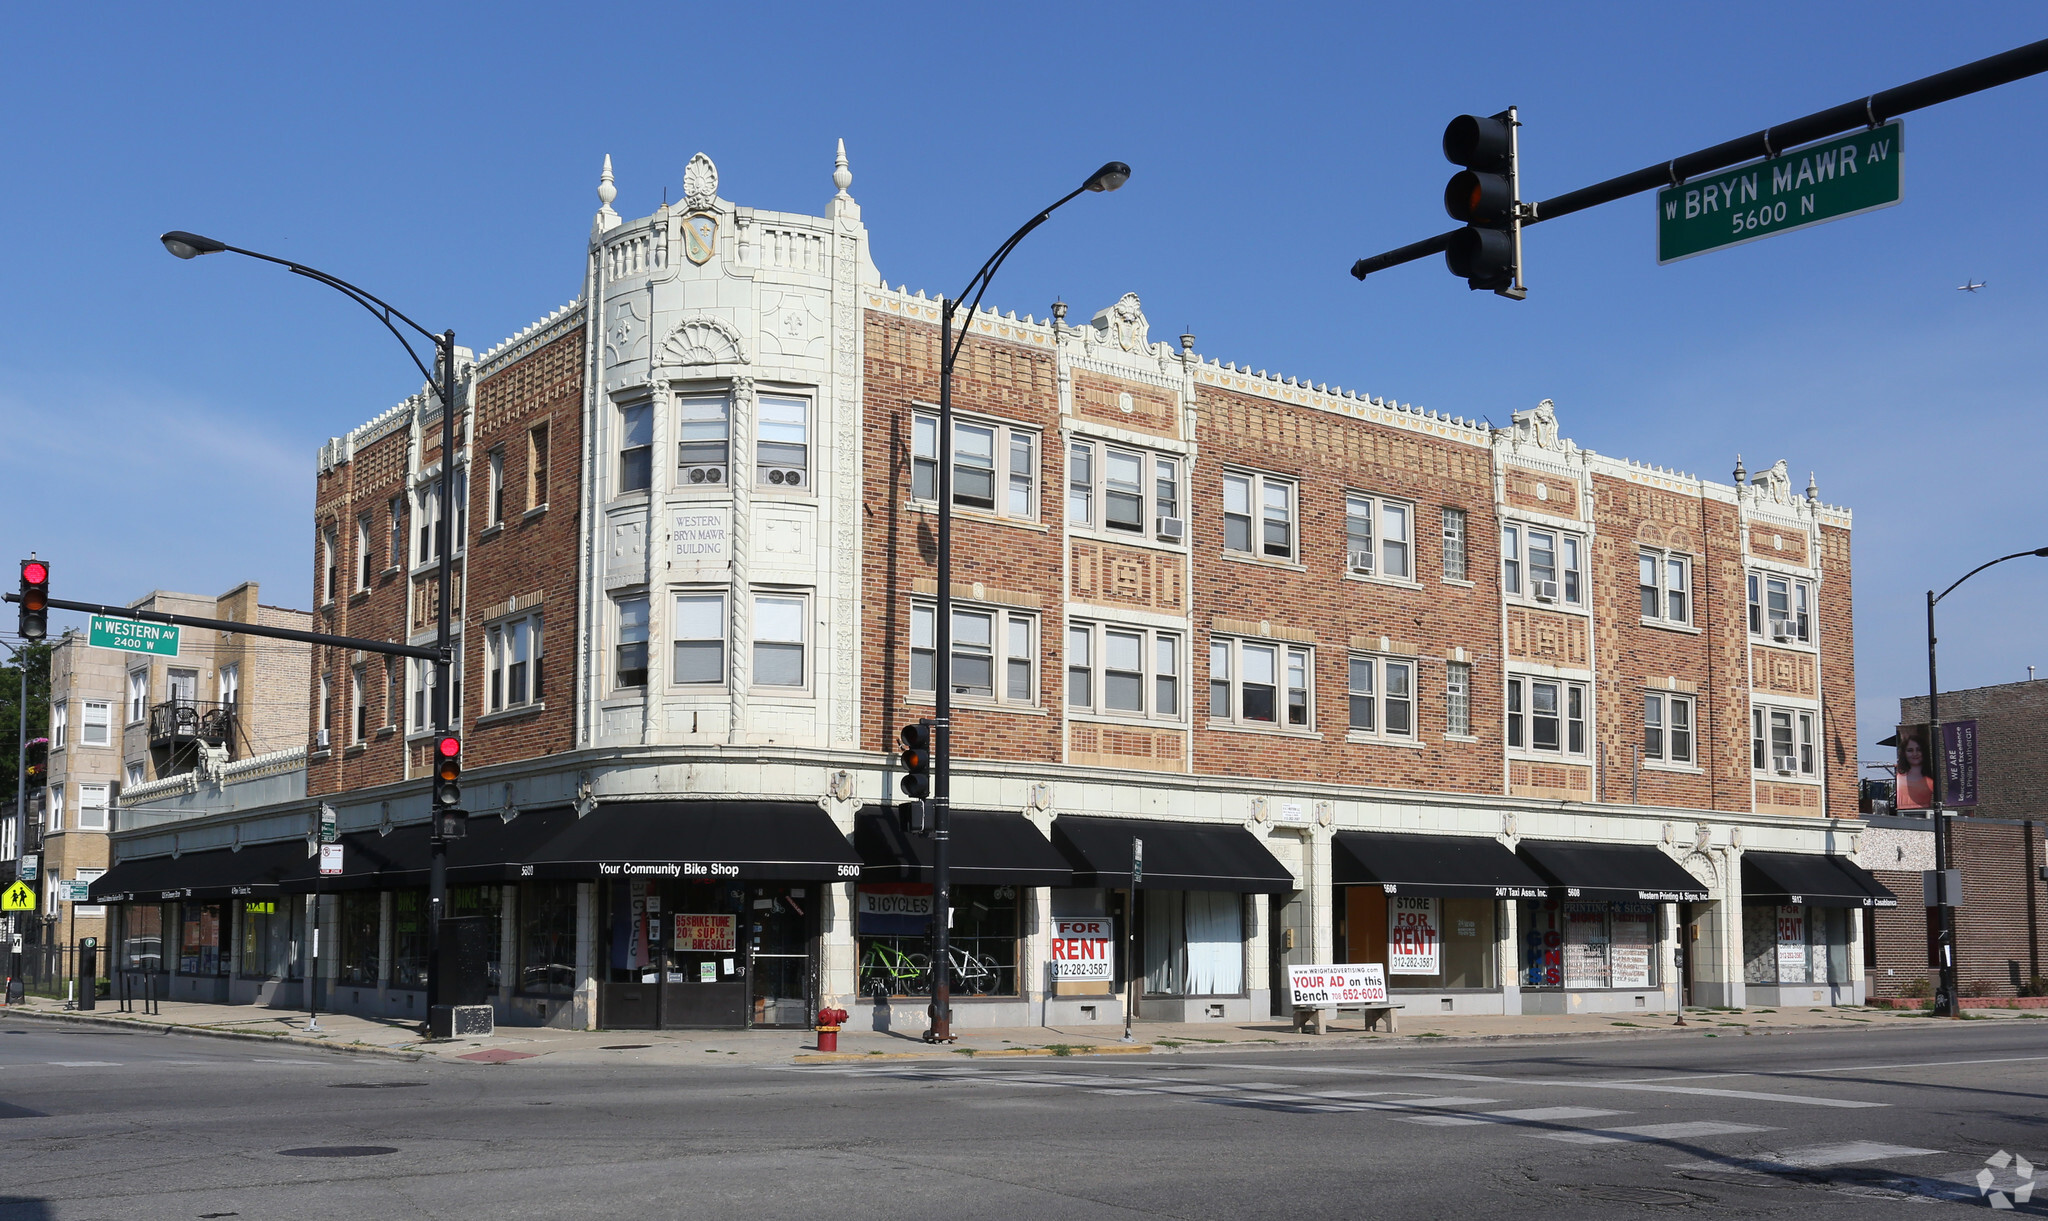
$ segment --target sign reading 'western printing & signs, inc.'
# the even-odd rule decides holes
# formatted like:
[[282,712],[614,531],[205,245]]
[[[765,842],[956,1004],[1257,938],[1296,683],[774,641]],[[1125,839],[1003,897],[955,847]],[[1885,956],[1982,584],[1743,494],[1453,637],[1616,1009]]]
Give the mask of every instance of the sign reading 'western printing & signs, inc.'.
[[1765,160],[1710,174],[1659,190],[1657,197],[1658,261],[1664,263],[1897,204],[1901,198],[1902,123],[1895,121],[1879,127],[1834,138]]

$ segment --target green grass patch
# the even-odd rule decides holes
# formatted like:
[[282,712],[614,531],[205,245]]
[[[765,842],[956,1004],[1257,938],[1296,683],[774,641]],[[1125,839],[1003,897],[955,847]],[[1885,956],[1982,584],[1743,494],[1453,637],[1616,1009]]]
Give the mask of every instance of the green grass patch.
[[1074,1045],[1059,1043],[1045,1046],[1054,1057],[1069,1057],[1073,1055],[1076,1049]]
[[1182,1040],[1166,1039],[1158,1039],[1154,1041],[1154,1045],[1170,1049],[1176,1049],[1184,1044],[1186,1041]]
[[978,1049],[971,1048],[957,1048],[953,1049],[953,1054],[961,1055],[969,1057],[973,1057],[976,1053]]
[[1442,1032],[1429,1031],[1414,1036],[1419,1039],[1438,1039],[1446,1037]]
[[1610,1023],[1612,1026],[1621,1027],[1625,1027],[1640,1028],[1639,1024],[1630,1021],[1622,1020],[1618,1020]]

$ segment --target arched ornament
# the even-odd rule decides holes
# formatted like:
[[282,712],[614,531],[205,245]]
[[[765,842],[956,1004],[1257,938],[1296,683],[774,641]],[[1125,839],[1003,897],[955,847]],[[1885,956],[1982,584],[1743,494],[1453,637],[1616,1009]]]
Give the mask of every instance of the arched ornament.
[[664,366],[741,365],[750,363],[741,333],[728,323],[710,316],[702,316],[681,322],[665,338],[659,351],[659,363]]
[[1718,893],[1719,885],[1719,872],[1712,858],[1706,852],[1697,849],[1687,852],[1678,862],[1697,878],[1711,893]]

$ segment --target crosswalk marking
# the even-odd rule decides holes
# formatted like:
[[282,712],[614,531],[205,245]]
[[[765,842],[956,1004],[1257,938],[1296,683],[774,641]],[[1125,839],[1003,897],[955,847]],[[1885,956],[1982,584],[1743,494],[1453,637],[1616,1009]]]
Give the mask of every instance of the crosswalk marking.
[[1541,1122],[1623,1115],[1627,1112],[1595,1108],[1564,1106],[1552,1106],[1456,1115],[1432,1115],[1401,1117],[1402,1121],[1427,1126],[1467,1126],[1502,1123]]
[[1903,1157],[1913,1157],[1937,1154],[1939,1150],[1866,1141],[1853,1141],[1840,1144],[1813,1146],[1784,1152],[1759,1155],[1753,1160],[1759,1162],[1774,1162],[1779,1165],[1803,1169],[1810,1169]]
[[53,1066],[72,1068],[97,1067],[120,1067],[119,1062],[114,1062],[91,1060],[83,1061],[53,1061],[48,1063]]
[[1540,1138],[1580,1144],[1603,1144],[1692,1139],[1714,1136],[1777,1130],[1772,1127],[1719,1121],[1689,1121],[1578,1131],[1535,1133]]
[[[1547,1090],[1588,1089],[1658,1093],[1761,1101],[1845,1109],[1877,1108],[1890,1105],[1881,1102],[1768,1092],[1712,1088],[1607,1079],[1576,1079],[1564,1077],[1523,1078],[1484,1074],[1431,1070],[1277,1066],[1270,1066],[1268,1071],[1362,1075],[1377,1077],[1405,1077],[1484,1086],[1521,1086]],[[1250,1065],[1221,1065],[1230,1068],[1246,1068]]]

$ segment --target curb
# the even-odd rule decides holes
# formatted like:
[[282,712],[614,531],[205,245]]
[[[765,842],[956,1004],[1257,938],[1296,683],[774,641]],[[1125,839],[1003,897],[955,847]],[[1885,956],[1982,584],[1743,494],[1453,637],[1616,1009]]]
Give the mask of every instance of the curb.
[[1151,1044],[1113,1045],[1071,1045],[1063,1052],[1049,1047],[1027,1048],[977,1049],[968,1048],[896,1053],[863,1053],[853,1052],[796,1054],[791,1061],[798,1064],[940,1059],[955,1056],[970,1059],[1032,1057],[1065,1058],[1069,1057],[1149,1054],[1157,1049]]
[[217,1039],[299,1047],[357,1055],[374,1055],[414,1061],[426,1058],[426,1053],[368,1044],[336,1043],[304,1036],[246,1031],[225,1031],[208,1027],[139,1021],[130,1019],[47,1012],[6,1007],[0,1009],[0,1020],[20,1019],[146,1033],[177,1034]]

